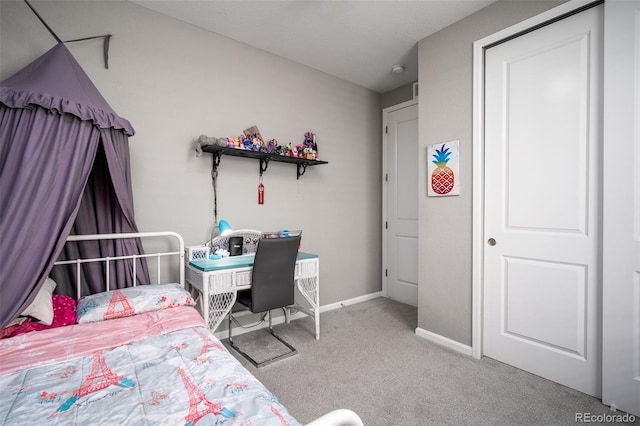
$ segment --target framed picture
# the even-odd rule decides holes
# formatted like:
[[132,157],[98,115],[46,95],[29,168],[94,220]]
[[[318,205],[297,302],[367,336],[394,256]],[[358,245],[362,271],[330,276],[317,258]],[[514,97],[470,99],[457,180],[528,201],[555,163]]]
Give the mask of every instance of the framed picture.
[[427,172],[427,195],[431,197],[452,196],[459,195],[460,188],[459,167],[459,141],[456,140],[432,145],[427,148],[428,157]]
[[245,136],[256,137],[262,140],[264,140],[263,139],[257,126],[255,125],[244,130],[243,132]]

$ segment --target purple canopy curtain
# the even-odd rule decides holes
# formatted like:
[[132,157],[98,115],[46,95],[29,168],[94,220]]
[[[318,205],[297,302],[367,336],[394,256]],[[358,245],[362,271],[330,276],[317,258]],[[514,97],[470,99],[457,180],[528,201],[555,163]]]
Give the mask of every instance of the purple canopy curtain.
[[[101,142],[98,146],[95,160],[84,191],[77,216],[70,233],[74,235],[121,232],[137,232],[137,227],[133,218],[133,204],[130,175],[128,141],[124,133],[111,129],[102,129],[101,134]],[[112,257],[135,253],[144,253],[140,239],[129,239],[114,241],[91,241],[68,243],[64,247],[59,259],[96,257],[108,255]],[[90,294],[103,289],[104,264],[87,264],[81,270],[81,294]],[[111,286],[118,288],[133,286],[132,262],[117,261],[110,266]],[[76,281],[75,268],[66,268],[58,267],[53,270],[51,275],[58,284],[58,291],[75,296],[77,287],[71,285]],[[147,284],[149,281],[146,262],[140,258],[135,269],[141,273],[137,274],[137,284]]]
[[[129,167],[128,136],[133,135],[133,129],[128,121],[116,115],[64,45],[60,43],[13,76],[0,83],[0,327],[6,325],[31,303],[62,251],[66,238],[72,230],[77,233],[138,232],[134,218]],[[107,243],[92,247],[76,249],[106,256],[143,253],[140,240],[132,240],[125,243]],[[97,276],[84,277],[89,291],[101,288],[102,272]],[[141,282],[149,282],[146,264],[142,261],[137,270],[142,273]],[[58,282],[57,292],[68,293],[69,282]],[[126,269],[133,268],[130,264],[121,267],[115,276],[124,276]],[[131,284],[123,281],[116,286],[121,287]]]

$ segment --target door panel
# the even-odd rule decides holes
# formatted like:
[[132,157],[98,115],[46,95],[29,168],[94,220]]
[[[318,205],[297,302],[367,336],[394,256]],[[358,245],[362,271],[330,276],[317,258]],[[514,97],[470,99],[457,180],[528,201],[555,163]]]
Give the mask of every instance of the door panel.
[[[586,217],[585,204],[588,172],[587,155],[588,144],[586,126],[588,122],[588,55],[589,33],[584,33],[559,43],[544,46],[538,51],[529,52],[527,56],[513,58],[502,64],[505,88],[501,101],[504,105],[505,142],[506,194],[506,227],[536,230],[584,231]],[[536,215],[530,215],[532,206],[536,206]],[[554,72],[548,72],[549,63],[554,65]]]
[[[586,328],[584,307],[586,303],[586,270],[584,266],[547,262],[531,259],[521,259],[505,257],[504,287],[502,291],[505,296],[503,309],[505,318],[503,334],[509,337],[553,351],[558,351],[578,357],[583,360],[586,352],[584,335]],[[544,306],[544,312],[540,312],[540,306]]]
[[387,115],[386,151],[387,165],[387,206],[386,253],[387,267],[386,288],[388,297],[417,307],[418,261],[418,163],[417,159],[418,147],[418,106],[414,104],[390,111]]
[[487,49],[485,59],[485,191],[484,235],[497,241],[494,245],[486,244],[484,251],[484,293],[483,350],[485,355],[592,395],[600,396],[600,280],[601,126],[600,90],[601,86],[601,41],[602,7],[598,6]]

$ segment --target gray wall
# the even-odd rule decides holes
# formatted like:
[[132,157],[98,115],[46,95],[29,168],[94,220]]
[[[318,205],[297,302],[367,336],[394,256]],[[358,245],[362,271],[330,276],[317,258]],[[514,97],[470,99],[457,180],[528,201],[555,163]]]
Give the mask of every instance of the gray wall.
[[381,107],[382,109],[396,105],[413,99],[413,83],[411,83],[400,87],[396,89],[381,95]]
[[[32,1],[34,7],[63,40],[111,33],[110,69],[104,69],[101,40],[72,43],[67,46],[116,112],[131,121],[137,132],[130,140],[133,188],[137,222],[141,231],[173,230],[182,234],[187,245],[202,244],[210,233],[213,220],[213,194],[210,175],[212,160],[210,154],[197,158],[192,147],[199,135],[235,136],[251,125],[257,125],[265,139],[275,138],[281,143],[301,143],[306,130],[316,132],[321,158],[330,164],[308,168],[305,175],[297,182],[295,165],[272,162],[264,174],[265,205],[257,205],[258,165],[257,161],[224,156],[219,168],[218,217],[229,220],[234,228],[255,228],[263,230],[304,229],[302,249],[320,254],[321,276],[320,301],[323,305],[380,291],[381,224],[381,121],[380,94],[137,6],[127,1]],[[23,1],[0,2],[0,78],[7,78],[53,46],[54,40]],[[345,237],[353,243],[346,256]]]
[[[420,167],[419,210],[419,286],[418,327],[469,346],[472,338],[472,68],[472,46],[473,42],[549,9],[562,3],[553,1],[499,1],[419,42],[419,145]],[[434,198],[426,197],[426,182],[427,146],[451,140],[460,140],[460,171],[461,187],[459,196]]]

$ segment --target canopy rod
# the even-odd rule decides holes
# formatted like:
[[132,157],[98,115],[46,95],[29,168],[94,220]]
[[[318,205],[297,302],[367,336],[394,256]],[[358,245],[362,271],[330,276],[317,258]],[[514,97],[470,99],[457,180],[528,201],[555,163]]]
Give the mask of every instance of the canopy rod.
[[112,34],[106,34],[106,35],[87,37],[76,39],[64,41],[64,43],[68,43],[73,42],[82,41],[99,38],[104,38],[103,49],[105,68],[109,69],[108,63],[109,55],[109,44]]
[[37,12],[31,4],[26,0],[24,0],[27,5],[51,34],[56,40],[57,42],[61,43],[62,41],[49,26],[44,20]]
[[99,38],[104,38],[103,49],[104,60],[106,69],[109,69],[108,62],[109,44],[112,34],[109,34],[98,36],[87,37],[64,41],[61,40],[57,35],[44,20],[37,12],[33,6],[26,0],[23,0],[41,22],[56,40],[59,43],[67,43],[87,40]]

